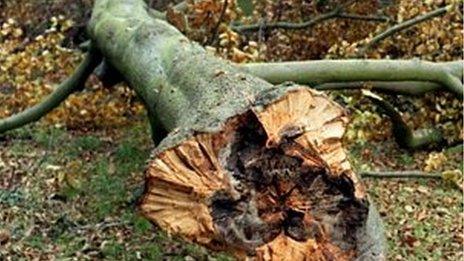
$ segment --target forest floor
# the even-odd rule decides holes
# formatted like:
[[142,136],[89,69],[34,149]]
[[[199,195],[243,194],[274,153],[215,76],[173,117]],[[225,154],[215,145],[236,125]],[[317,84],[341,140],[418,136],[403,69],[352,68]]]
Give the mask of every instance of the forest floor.
[[203,248],[176,240],[157,230],[146,220],[137,214],[136,202],[143,189],[143,170],[152,148],[148,125],[141,121],[124,129],[116,131],[94,131],[90,134],[63,130],[57,128],[35,129],[28,128],[18,129],[0,141],[0,251],[0,260],[36,260],[102,258],[109,260],[159,260],[163,259],[176,260],[204,260],[208,257],[214,257],[221,261],[221,255],[210,254]]
[[[0,221],[0,257],[5,260],[32,259],[49,260],[55,258],[60,259],[103,258],[107,260],[135,260],[139,259],[158,260],[228,260],[226,255],[211,253],[202,248],[169,237],[137,214],[136,200],[143,186],[143,170],[152,148],[147,122],[139,119],[129,126],[115,130],[95,130],[91,132],[67,131],[61,128],[38,128],[28,127],[16,130],[0,140]],[[369,193],[378,206],[386,227],[391,260],[462,260],[462,225],[463,213],[462,192],[453,185],[440,180],[376,179],[365,179]],[[348,149],[352,161],[356,169],[417,169],[417,164],[426,154],[409,152],[398,149],[393,141],[351,145]],[[444,151],[446,168],[462,168],[462,146]]]

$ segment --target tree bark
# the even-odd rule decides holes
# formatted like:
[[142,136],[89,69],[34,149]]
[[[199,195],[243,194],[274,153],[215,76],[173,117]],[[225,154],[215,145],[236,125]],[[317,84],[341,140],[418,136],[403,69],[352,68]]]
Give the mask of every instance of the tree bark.
[[160,143],[153,154],[147,172],[145,193],[140,204],[142,213],[168,232],[215,249],[227,250],[242,259],[249,257],[259,260],[320,260],[381,259],[385,256],[383,229],[374,207],[370,204],[363,186],[347,160],[341,141],[347,120],[344,110],[321,93],[294,84],[274,85],[244,72],[241,68],[206,53],[204,49],[186,38],[172,26],[150,15],[143,1],[117,0],[96,0],[89,28],[89,34],[109,65],[116,69],[143,100],[148,111],[155,138]]
[[413,131],[402,118],[401,114],[389,103],[379,96],[369,92],[370,91],[363,91],[364,96],[368,98],[381,108],[384,113],[390,117],[392,124],[392,132],[394,137],[396,141],[401,147],[410,149],[414,150],[432,145],[443,145],[444,141],[443,134],[437,129],[432,128],[428,129],[421,129]]
[[358,59],[350,59],[348,60],[323,60],[291,62],[269,63],[254,63],[239,65],[246,71],[254,75],[273,83],[280,83],[288,81],[315,86],[326,83],[340,82],[356,82],[363,81],[374,82],[378,81],[389,82],[414,81],[420,81],[433,82],[439,84],[449,91],[455,93],[458,98],[462,100],[464,90],[462,82],[463,62],[461,61],[437,63],[415,60],[380,60]]

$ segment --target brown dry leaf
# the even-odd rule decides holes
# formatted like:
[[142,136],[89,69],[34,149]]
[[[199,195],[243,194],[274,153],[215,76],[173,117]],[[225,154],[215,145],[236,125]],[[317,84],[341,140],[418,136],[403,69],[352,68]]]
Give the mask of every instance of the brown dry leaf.
[[0,229],[0,245],[6,244],[10,239],[11,236],[9,231],[4,229]]
[[173,25],[177,28],[182,32],[186,32],[188,27],[188,22],[184,14],[178,11],[171,7],[169,7],[166,12],[166,17],[167,21]]
[[425,162],[425,165],[424,170],[428,172],[439,169],[443,164],[446,160],[446,157],[444,153],[442,152],[440,153],[431,153]]

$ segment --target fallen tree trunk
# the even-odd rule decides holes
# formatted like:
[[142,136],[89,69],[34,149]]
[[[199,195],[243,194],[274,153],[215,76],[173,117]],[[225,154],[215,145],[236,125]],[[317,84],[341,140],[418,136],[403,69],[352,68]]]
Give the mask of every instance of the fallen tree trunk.
[[[261,260],[381,260],[385,258],[383,231],[379,217],[347,160],[341,141],[347,118],[342,108],[320,93],[294,84],[272,85],[291,80],[301,84],[314,84],[318,89],[363,88],[367,83],[373,89],[396,93],[414,94],[423,93],[445,87],[462,99],[462,62],[438,63],[411,61],[388,61],[358,60],[295,62],[236,66],[207,54],[199,45],[192,43],[173,27],[163,21],[164,15],[147,8],[141,0],[97,0],[89,28],[92,44],[83,47],[91,52],[73,76],[53,92],[45,102],[10,118],[0,121],[0,133],[16,128],[38,119],[56,106],[71,93],[79,89],[103,56],[104,61],[96,72],[108,87],[122,80],[126,80],[142,99],[147,109],[154,139],[159,144],[153,155],[148,168],[145,194],[140,205],[142,212],[167,232],[210,247],[229,251],[241,258],[252,257]],[[379,102],[402,130],[407,128],[397,111]],[[405,137],[415,145],[427,143],[408,132]]]
[[274,85],[243,72],[240,68],[207,54],[202,47],[190,41],[170,25],[149,15],[143,1],[113,0],[97,0],[89,27],[90,36],[109,64],[118,71],[144,101],[156,139],[161,141],[151,158],[147,172],[146,189],[140,205],[142,213],[168,232],[215,249],[227,250],[241,258],[249,256],[262,260],[377,260],[385,258],[383,232],[379,216],[368,199],[364,188],[351,168],[341,143],[347,120],[344,110],[321,93],[294,84]]

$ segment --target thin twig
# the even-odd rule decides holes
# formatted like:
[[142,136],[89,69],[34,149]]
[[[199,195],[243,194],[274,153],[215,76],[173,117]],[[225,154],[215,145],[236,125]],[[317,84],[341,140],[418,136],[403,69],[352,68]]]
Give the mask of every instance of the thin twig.
[[86,41],[81,43],[80,43],[78,47],[82,52],[88,52],[90,49],[91,45],[91,41],[89,40]]
[[188,7],[188,3],[185,1],[181,1],[183,2],[180,2],[172,7],[174,9],[179,12],[183,12],[187,11]]
[[363,48],[362,47],[358,53],[358,56],[362,56],[369,50],[374,46],[384,39],[389,37],[396,33],[425,21],[429,20],[433,18],[444,14],[451,9],[452,5],[447,6],[443,7],[430,12],[423,15],[417,16],[411,19],[405,21],[401,23],[389,28],[383,32],[377,35]]
[[105,221],[102,222],[96,224],[82,225],[80,225],[74,224],[78,230],[103,230],[111,227],[124,226],[130,223],[126,221],[113,222]]
[[217,23],[212,32],[212,36],[211,37],[207,43],[207,45],[213,45],[217,37],[217,36],[219,29],[220,26],[224,18],[228,5],[228,0],[224,0],[224,3]]
[[343,13],[341,7],[338,7],[333,10],[329,12],[320,15],[308,21],[300,23],[282,22],[278,22],[266,24],[261,23],[248,25],[241,25],[231,26],[232,30],[239,32],[246,32],[257,31],[261,29],[282,29],[295,30],[306,29],[326,20],[337,18],[344,19],[359,20],[377,22],[386,22],[390,21],[390,18],[385,16],[367,16],[355,14],[351,14]]
[[340,7],[339,7],[329,12],[320,15],[315,18],[305,22],[300,23],[280,22],[265,24],[260,23],[256,24],[236,26],[232,26],[232,30],[239,32],[256,31],[262,29],[286,29],[295,30],[307,28],[312,26],[320,22],[333,18],[341,11]]
[[387,16],[383,16],[365,15],[356,14],[344,13],[340,13],[336,18],[346,19],[357,20],[365,21],[378,22],[387,22],[391,21],[391,18]]
[[441,89],[441,85],[433,82],[421,81],[392,81],[388,82],[376,81],[360,81],[356,82],[331,82],[315,85],[313,88],[317,90],[349,90],[366,89],[370,89],[389,94],[393,94],[410,95],[414,96],[421,95]]
[[437,179],[442,179],[442,175],[438,173],[429,173],[421,171],[384,171],[380,172],[370,171],[365,171],[358,174],[362,176],[362,177],[379,178],[416,178]]

